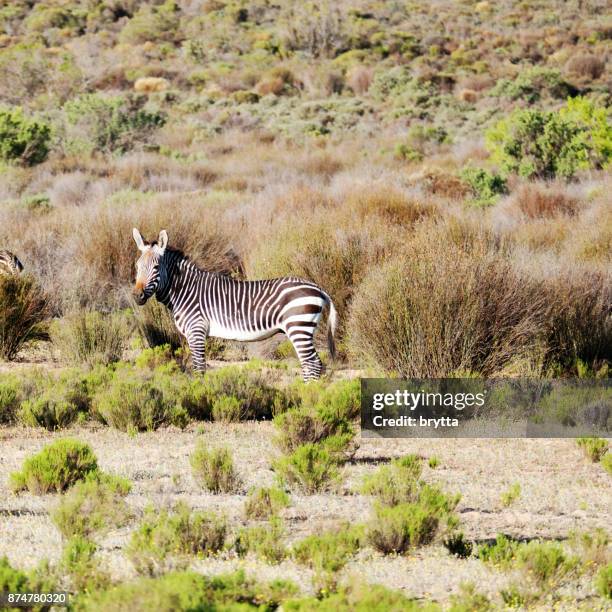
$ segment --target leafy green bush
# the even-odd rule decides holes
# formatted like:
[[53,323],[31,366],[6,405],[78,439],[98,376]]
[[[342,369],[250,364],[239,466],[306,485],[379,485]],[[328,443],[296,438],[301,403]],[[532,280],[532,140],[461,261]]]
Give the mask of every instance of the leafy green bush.
[[157,578],[142,578],[122,584],[110,589],[79,595],[75,602],[75,610],[82,612],[94,612],[100,610],[154,610],[158,612],[185,612],[212,609],[248,609],[252,607],[273,610],[290,597],[295,597],[298,591],[295,585],[287,581],[277,580],[271,583],[258,583],[246,577],[242,570],[232,574],[218,575],[209,577],[195,572],[172,572]]
[[130,482],[123,478],[94,472],[90,474],[83,480],[78,482],[61,497],[58,504],[51,513],[51,519],[64,537],[69,538],[76,536],[88,537],[96,533],[104,533],[111,529],[124,526],[131,517],[132,513],[124,498],[129,493],[131,486]]
[[22,385],[20,379],[16,376],[4,374],[0,376],[0,424],[9,424],[15,421],[18,409],[21,403],[21,391]]
[[[57,590],[57,586],[47,564],[43,563],[37,568],[31,571],[25,572],[12,567],[6,556],[0,557],[0,592],[24,593],[25,592],[48,592]],[[39,607],[30,608],[35,612],[44,608]]]
[[597,574],[595,582],[596,589],[599,594],[603,597],[608,599],[612,599],[612,563],[608,563],[606,566],[601,568]]
[[606,453],[601,460],[601,465],[612,477],[612,453]]
[[51,137],[51,129],[49,125],[41,120],[26,117],[21,107],[15,106],[7,108],[0,108],[0,159],[7,161],[17,160],[26,165],[31,166],[43,162],[48,156]]
[[176,30],[180,22],[180,9],[178,3],[174,0],[167,0],[158,6],[142,5],[134,15],[125,25],[120,33],[120,38],[121,42],[131,44],[138,44],[153,40],[160,41],[173,41]]
[[108,574],[100,570],[99,560],[93,558],[98,548],[94,542],[80,535],[77,535],[70,538],[66,543],[64,548],[60,565],[62,571],[70,576],[73,588],[78,592],[87,592],[92,590],[106,588],[110,583],[110,578]]
[[123,431],[152,431],[165,424],[171,424],[181,427],[186,425],[188,418],[186,411],[180,406],[177,390],[178,382],[175,369],[162,367],[146,372],[126,367],[120,368],[105,386],[101,386],[93,398],[93,414],[101,421]]
[[244,511],[247,519],[264,520],[269,519],[278,514],[280,510],[289,506],[290,502],[289,496],[282,489],[275,487],[260,487],[250,491],[245,502]]
[[76,365],[84,364],[91,365],[101,364],[106,365],[120,360],[127,345],[129,331],[123,313],[113,313],[106,315],[97,312],[87,311],[81,311],[63,319],[51,328],[51,340],[58,348],[66,361]]
[[35,494],[45,494],[51,492],[61,492],[72,486],[77,482],[98,471],[97,460],[90,446],[75,439],[66,438],[57,440],[43,448],[40,452],[24,461],[21,471],[11,474],[11,488],[16,492],[26,489]]
[[133,534],[126,552],[138,572],[153,575],[165,572],[175,561],[174,556],[197,555],[208,555],[216,552],[223,548],[227,531],[227,527],[225,519],[213,513],[207,512],[193,512],[183,503],[179,503],[172,513],[152,507],[148,508],[140,525]]
[[477,552],[478,558],[484,562],[503,567],[506,567],[515,559],[519,543],[502,534],[498,534],[494,543],[481,545]]
[[594,463],[601,461],[603,457],[607,454],[609,449],[607,440],[593,437],[583,437],[576,440],[579,447],[581,447],[585,455]]
[[562,78],[561,74],[558,70],[535,66],[527,70],[521,70],[514,80],[503,79],[498,82],[491,93],[496,96],[505,97],[513,100],[522,99],[530,103],[535,103],[546,94],[553,98],[564,99],[576,93],[575,89]]
[[495,608],[487,596],[477,591],[474,583],[462,583],[460,586],[460,593],[451,595],[450,602],[449,612],[492,612]]
[[309,536],[295,543],[292,547],[292,556],[299,563],[308,566],[317,572],[330,572],[334,573],[340,571],[359,549],[364,530],[360,527],[351,527],[345,526],[340,529],[318,535]]
[[295,485],[298,489],[307,494],[313,494],[328,490],[340,481],[340,473],[338,467],[338,459],[321,444],[308,443],[298,447],[293,453],[275,460],[272,467],[281,479],[291,485]]
[[520,497],[521,493],[521,488],[519,483],[513,483],[507,491],[503,492],[500,498],[501,503],[503,507],[508,507],[514,503]]
[[543,542],[533,541],[519,546],[517,550],[517,565],[526,571],[528,575],[532,577],[538,585],[543,586],[549,585],[563,577],[576,568],[578,564],[578,560],[574,557],[570,557],[566,554],[561,545],[555,542]]
[[462,170],[460,177],[471,188],[475,204],[480,205],[488,205],[493,204],[498,200],[500,195],[507,193],[507,184],[506,179],[498,174],[490,172],[482,168],[468,167]]
[[422,484],[420,480],[422,466],[420,458],[415,455],[408,455],[390,462],[391,464],[380,467],[375,473],[365,476],[360,492],[366,495],[373,495],[382,503],[389,506],[393,506],[403,503],[417,501]]
[[31,276],[23,275],[0,275],[0,357],[9,360],[13,360],[24,346],[37,341],[48,339],[47,323],[50,313],[47,297]]
[[235,548],[239,556],[244,556],[250,552],[269,563],[278,563],[286,557],[287,552],[283,542],[285,531],[282,521],[277,517],[272,517],[268,524],[240,529],[235,542]]
[[146,142],[154,131],[165,124],[166,118],[162,112],[145,108],[146,96],[123,95],[107,96],[96,93],[89,93],[68,101],[63,108],[66,121],[64,144],[67,151],[76,154],[90,154],[95,151],[108,153],[115,152],[125,152],[139,144]]
[[232,456],[228,448],[217,448],[208,450],[203,442],[199,441],[194,452],[190,457],[190,461],[194,478],[199,485],[215,493],[230,493],[235,492],[241,487],[241,481],[234,467]]
[[612,157],[612,127],[607,119],[608,109],[595,107],[589,100],[580,99],[568,100],[567,106],[557,112],[550,112],[531,109],[517,110],[486,132],[487,144],[494,158],[505,171],[517,173],[524,177],[553,178],[557,176],[570,179],[580,170],[606,167]]

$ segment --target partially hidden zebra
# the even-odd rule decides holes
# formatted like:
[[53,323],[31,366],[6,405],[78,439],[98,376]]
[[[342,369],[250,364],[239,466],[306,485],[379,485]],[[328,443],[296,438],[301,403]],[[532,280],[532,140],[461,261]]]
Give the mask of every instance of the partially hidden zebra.
[[335,336],[337,324],[337,313],[330,296],[313,282],[294,277],[247,281],[236,280],[226,275],[202,270],[179,250],[169,247],[167,231],[161,230],[157,241],[145,242],[138,230],[133,228],[133,238],[141,254],[136,263],[136,281],[133,293],[136,302],[142,306],[153,295],[171,311],[178,331],[186,337],[191,352],[194,371],[205,370],[205,341],[208,336],[239,341],[256,341],[268,338],[280,332],[285,333],[293,345],[301,365],[304,380],[308,381],[320,378],[323,367],[314,345],[313,337],[325,306],[329,307],[327,338],[330,355],[335,358]]
[[0,250],[0,274],[20,274],[23,270],[23,266],[19,259],[11,252],[7,250]]

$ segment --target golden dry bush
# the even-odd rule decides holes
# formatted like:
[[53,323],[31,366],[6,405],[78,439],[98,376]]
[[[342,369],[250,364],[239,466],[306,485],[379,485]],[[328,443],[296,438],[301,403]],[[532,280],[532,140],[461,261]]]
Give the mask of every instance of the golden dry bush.
[[538,218],[554,217],[558,215],[574,215],[578,211],[581,204],[580,200],[567,192],[567,189],[559,185],[544,185],[536,183],[525,183],[520,186],[512,198],[514,205],[522,214],[531,219]]
[[605,71],[605,61],[601,58],[589,53],[581,53],[583,54],[574,55],[568,60],[565,66],[566,72],[571,75],[586,78],[590,80],[598,79]]
[[358,65],[349,69],[346,79],[347,85],[355,94],[360,95],[367,93],[372,83],[374,76],[374,72],[372,68],[368,66]]

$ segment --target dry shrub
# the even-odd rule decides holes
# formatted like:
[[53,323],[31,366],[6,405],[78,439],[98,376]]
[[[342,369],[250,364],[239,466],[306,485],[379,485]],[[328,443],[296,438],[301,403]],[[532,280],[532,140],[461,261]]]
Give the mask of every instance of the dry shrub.
[[565,71],[571,75],[588,78],[592,80],[598,79],[605,72],[605,62],[600,58],[590,54],[580,54],[572,57],[568,60],[565,66]]
[[181,348],[186,349],[187,344],[185,339],[178,331],[175,323],[167,307],[160,303],[155,299],[150,299],[142,308],[134,304],[133,309],[137,327],[139,334],[147,347],[152,348],[159,346],[169,345],[173,352]]
[[285,82],[279,77],[266,77],[259,82],[256,87],[256,91],[259,95],[264,96],[271,94],[278,96],[282,94],[285,88]]
[[461,80],[458,84],[459,89],[474,91],[474,92],[479,93],[491,87],[495,84],[495,79],[487,75],[479,75],[475,74],[473,75],[469,75],[461,79]]
[[301,165],[301,170],[308,174],[321,176],[328,179],[344,169],[344,162],[327,152],[318,152],[306,157],[306,158]]
[[469,89],[463,89],[458,92],[457,96],[459,100],[469,103],[475,103],[478,99],[478,94],[476,91]]
[[462,199],[470,193],[470,188],[454,173],[449,173],[437,168],[428,168],[411,178],[411,182],[413,181],[418,184],[428,193],[450,199]]
[[355,66],[348,71],[346,79],[347,85],[355,94],[359,95],[367,93],[373,80],[373,68],[360,65],[359,66]]
[[580,201],[566,192],[561,186],[554,185],[546,186],[535,183],[529,183],[520,186],[513,199],[516,207],[527,217],[531,219],[553,217],[559,215],[574,215],[578,210],[580,205]]
[[7,360],[13,360],[22,348],[35,341],[48,339],[47,322],[50,312],[47,296],[30,275],[8,275],[0,274],[0,357]]
[[486,375],[497,372],[514,359],[530,354],[536,349],[546,308],[546,297],[537,283],[519,277],[498,251],[486,248],[486,244],[475,240],[467,241],[458,226],[426,226],[408,246],[408,256],[396,258],[369,275],[356,293],[349,322],[348,341],[351,352],[389,371],[394,371],[405,377],[443,377],[458,372],[479,372]]
[[143,77],[136,80],[134,84],[134,91],[141,93],[152,93],[164,91],[168,89],[170,84],[166,78],[149,76],[151,77]]

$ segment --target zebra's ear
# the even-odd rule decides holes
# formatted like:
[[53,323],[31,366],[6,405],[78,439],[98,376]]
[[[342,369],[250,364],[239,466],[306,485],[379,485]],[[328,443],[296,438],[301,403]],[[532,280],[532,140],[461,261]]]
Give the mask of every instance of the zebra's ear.
[[168,243],[168,235],[166,230],[161,230],[158,239],[158,245],[157,245],[159,249],[161,254],[163,254],[164,253]]
[[137,228],[133,228],[133,237],[136,244],[138,248],[141,252],[145,250],[145,247],[143,239],[138,229]]

